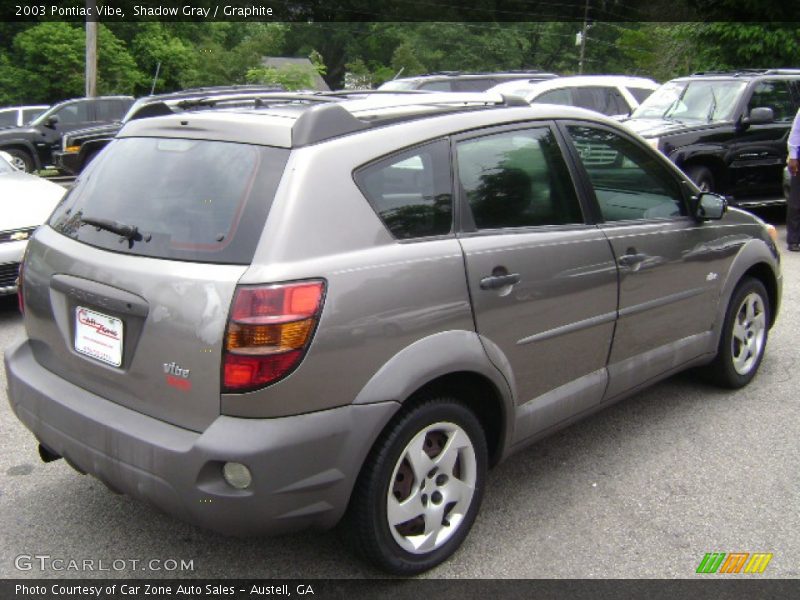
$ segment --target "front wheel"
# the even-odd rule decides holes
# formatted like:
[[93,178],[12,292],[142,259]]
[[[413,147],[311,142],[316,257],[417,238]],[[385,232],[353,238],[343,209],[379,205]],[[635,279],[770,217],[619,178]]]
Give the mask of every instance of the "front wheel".
[[717,355],[713,362],[705,369],[714,383],[729,388],[739,388],[748,384],[754,377],[763,358],[767,342],[770,319],[768,295],[762,283],[755,279],[749,278],[742,281],[733,293],[726,315]]
[[466,406],[452,398],[435,398],[400,414],[376,444],[360,476],[350,509],[356,544],[362,555],[380,568],[397,575],[412,575],[429,569],[450,557],[465,539],[477,515],[482,497],[487,466],[487,447],[484,432],[476,417]]
[[34,159],[29,153],[24,150],[14,148],[6,150],[6,151],[12,158],[11,162],[13,166],[19,170],[26,172],[32,172],[35,167]]

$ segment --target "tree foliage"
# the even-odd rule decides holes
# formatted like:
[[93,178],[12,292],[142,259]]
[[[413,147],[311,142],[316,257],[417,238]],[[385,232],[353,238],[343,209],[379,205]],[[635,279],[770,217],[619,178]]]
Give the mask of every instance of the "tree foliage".
[[[578,72],[580,48],[575,41],[582,22],[361,22],[291,23],[255,22],[128,22],[101,24],[98,31],[99,92],[141,95],[195,86],[232,84],[249,82],[278,83],[288,88],[309,87],[312,73],[293,68],[269,69],[262,66],[264,56],[305,57],[315,54],[319,71],[332,89],[351,86],[374,86],[394,77],[449,70],[476,71],[539,69],[570,75]],[[800,24],[791,22],[695,22],[681,23],[591,22],[588,27],[583,73],[643,74],[662,81],[697,70],[796,66],[800,50]],[[81,24],[60,22],[0,23],[0,103],[51,102],[84,94],[85,33]],[[693,0],[698,14],[719,18],[719,6],[729,7],[735,0]],[[748,5],[756,11],[755,0]]]

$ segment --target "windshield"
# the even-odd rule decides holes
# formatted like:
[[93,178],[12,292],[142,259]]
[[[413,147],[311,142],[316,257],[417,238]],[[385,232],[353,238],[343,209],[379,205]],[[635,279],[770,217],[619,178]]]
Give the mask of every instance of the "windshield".
[[632,118],[659,118],[675,120],[696,120],[706,122],[731,119],[737,100],[748,83],[743,81],[718,81],[679,81],[666,83],[648,97],[632,114]]
[[167,138],[122,138],[114,141],[92,162],[63,202],[57,207],[49,224],[62,234],[85,243],[116,252],[179,260],[233,264],[250,264],[289,154],[289,150],[237,143]]

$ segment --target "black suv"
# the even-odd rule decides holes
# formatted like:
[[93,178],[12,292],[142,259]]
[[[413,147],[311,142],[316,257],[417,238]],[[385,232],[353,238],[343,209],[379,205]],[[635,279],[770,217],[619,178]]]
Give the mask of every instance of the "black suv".
[[134,102],[134,98],[129,96],[107,96],[101,97],[71,99],[58,103],[40,115],[26,126],[0,130],[0,149],[11,155],[15,166],[20,169],[28,172],[40,169],[53,164],[53,152],[61,149],[62,136],[67,132],[93,125],[119,121]]
[[164,115],[182,109],[194,109],[211,106],[224,97],[243,97],[261,93],[283,91],[282,86],[246,85],[230,85],[192,88],[179,91],[142,97],[137,99],[121,119],[114,122],[73,131],[63,137],[61,146],[54,154],[54,163],[59,170],[78,175],[93,159],[115,136],[126,122],[134,119]]
[[800,70],[771,69],[730,72],[705,72],[675,79],[666,83],[645,100],[625,123],[664,153],[696,182],[701,189],[725,194],[732,204],[753,207],[786,202],[781,192],[782,172],[787,156],[787,137],[800,103]]
[[501,83],[516,80],[525,80],[529,82],[551,79],[558,77],[556,74],[534,70],[530,71],[520,71],[467,73],[454,71],[439,72],[413,77],[396,79],[383,83],[378,89],[383,90],[396,91],[417,90],[448,92],[482,92]]

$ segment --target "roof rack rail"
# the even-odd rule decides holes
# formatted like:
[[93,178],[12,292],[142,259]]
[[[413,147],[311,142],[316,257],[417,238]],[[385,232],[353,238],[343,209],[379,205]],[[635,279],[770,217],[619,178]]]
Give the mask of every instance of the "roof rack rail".
[[233,94],[213,96],[207,96],[182,100],[175,104],[180,108],[190,108],[202,106],[207,106],[212,107],[227,102],[239,102],[253,100],[256,106],[264,106],[266,101],[288,102],[293,101],[316,102],[331,102],[336,99],[329,98],[322,94],[297,93],[277,92],[271,92],[265,91],[248,94]]
[[422,95],[435,93],[439,93],[431,90],[397,90],[375,89],[361,89],[359,90],[340,90],[328,92],[321,92],[321,94],[325,96],[340,97],[363,95],[384,95],[407,94],[413,94]]
[[334,102],[339,98],[328,98],[321,94],[288,93],[281,91],[266,91],[247,93],[236,93],[186,98],[173,103],[167,99],[149,102],[142,105],[128,120],[132,120],[173,114],[177,111],[173,107],[183,110],[218,107],[225,104],[239,104],[252,101],[253,106],[257,108],[267,106],[273,101],[279,103],[286,103],[294,101],[305,102]]
[[792,68],[778,68],[772,69],[767,70],[765,74],[790,75],[800,75],[800,69]]
[[[457,93],[425,92],[421,94],[406,94],[391,104],[373,104],[364,99],[363,104],[352,106],[352,112],[337,102],[311,106],[298,117],[292,128],[292,147],[298,147],[313,144],[332,138],[357,132],[371,127],[398,121],[437,115],[444,113],[506,107],[530,107],[529,103],[522,98],[509,95],[477,93]],[[425,112],[407,112],[401,115],[391,115],[385,118],[377,118],[367,114],[373,111],[396,108],[411,108],[415,106],[431,109]],[[365,118],[358,118],[361,113]]]
[[761,68],[741,68],[743,69],[721,70],[711,70],[694,72],[692,75],[702,76],[705,75],[728,75],[732,76],[745,75],[793,75],[800,74],[800,69],[784,68],[767,69]]

